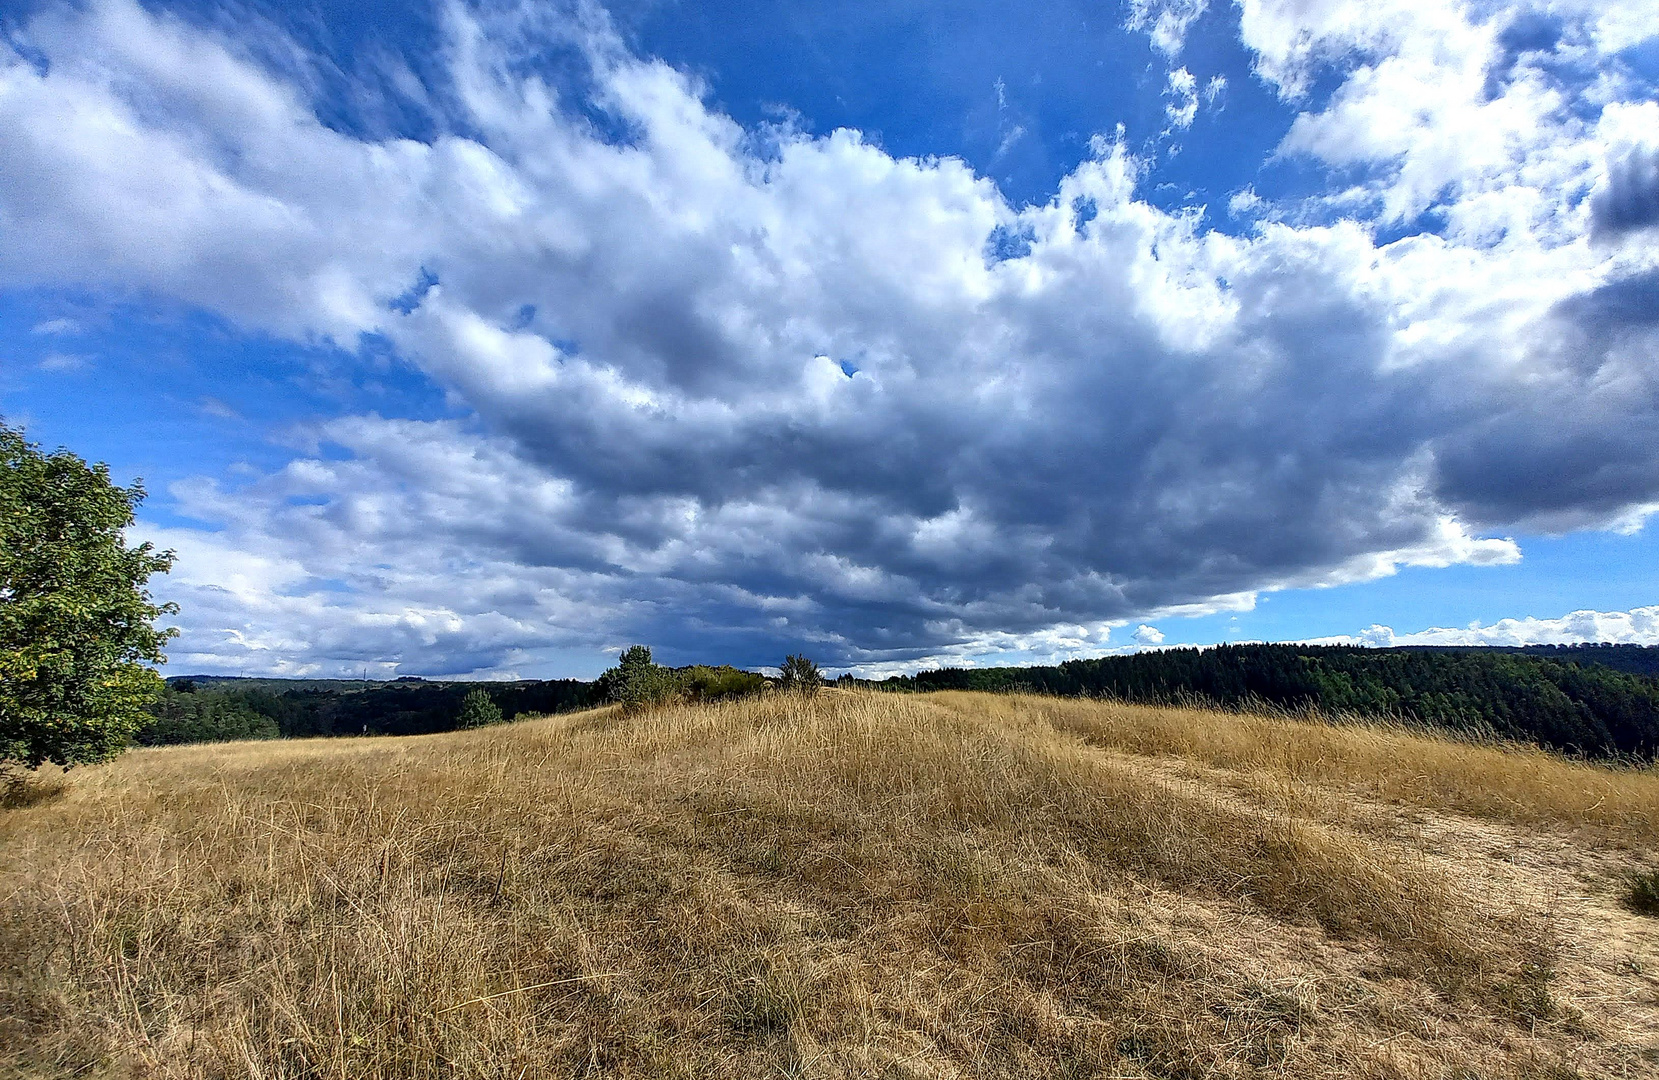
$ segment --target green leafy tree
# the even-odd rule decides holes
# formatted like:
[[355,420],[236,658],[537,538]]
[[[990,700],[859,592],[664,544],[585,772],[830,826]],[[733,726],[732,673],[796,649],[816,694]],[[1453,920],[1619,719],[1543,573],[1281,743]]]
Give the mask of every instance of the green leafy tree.
[[463,700],[458,719],[458,727],[463,728],[477,728],[502,723],[504,719],[503,713],[486,690],[480,688],[470,691]]
[[823,686],[825,681],[821,672],[814,662],[803,655],[794,654],[786,657],[780,671],[779,685],[781,689],[806,695],[816,694]]
[[145,492],[139,483],[125,488],[112,483],[106,464],[91,465],[66,449],[45,455],[19,431],[0,422],[0,761],[36,768],[50,761],[66,767],[108,759],[119,753],[148,715],[146,709],[162,693],[162,679],[147,665],[164,663],[163,644],[175,631],[156,629],[154,620],[177,609],[155,604],[145,586],[151,575],[169,571],[174,554],[155,551],[148,542],[128,547],[124,535]]
[[656,664],[648,647],[635,644],[623,653],[617,666],[600,675],[599,686],[607,700],[621,704],[626,712],[634,712],[675,702],[684,695],[683,681],[677,672]]

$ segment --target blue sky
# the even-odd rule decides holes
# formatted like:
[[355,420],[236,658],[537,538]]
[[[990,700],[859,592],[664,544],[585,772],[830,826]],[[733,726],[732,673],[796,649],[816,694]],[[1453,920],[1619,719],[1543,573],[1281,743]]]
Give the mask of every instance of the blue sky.
[[1047,661],[1153,644],[1247,639],[1391,642],[1659,641],[1659,559],[1649,515],[1659,503],[1659,4],[1142,0],[1122,6],[943,4],[146,4],[103,1],[0,5],[0,416],[148,485],[138,532],[181,556],[156,592],[181,606],[173,669],[256,674],[593,675],[621,645],[645,640],[666,660],[768,665],[790,650],[871,674],[938,664]]

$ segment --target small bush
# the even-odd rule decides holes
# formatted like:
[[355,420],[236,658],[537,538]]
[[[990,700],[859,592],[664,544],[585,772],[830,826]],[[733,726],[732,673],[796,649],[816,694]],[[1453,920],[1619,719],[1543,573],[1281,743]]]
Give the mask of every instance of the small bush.
[[1637,913],[1659,917],[1659,870],[1642,872],[1634,872],[1629,875],[1623,899],[1626,906]]
[[766,687],[766,680],[762,676],[727,665],[716,667],[695,665],[678,671],[686,694],[697,700],[710,701],[740,697],[757,693]]
[[504,718],[500,708],[495,704],[487,691],[481,688],[470,691],[463,700],[458,717],[458,726],[462,728],[477,728],[502,723]]
[[760,1035],[787,1030],[802,1018],[811,997],[810,988],[799,972],[768,957],[760,957],[748,965],[748,971],[731,964],[727,974],[726,1020],[733,1030],[743,1034]]
[[825,681],[821,672],[813,661],[803,655],[795,654],[787,656],[781,669],[779,684],[781,689],[806,695],[816,694],[822,687]]

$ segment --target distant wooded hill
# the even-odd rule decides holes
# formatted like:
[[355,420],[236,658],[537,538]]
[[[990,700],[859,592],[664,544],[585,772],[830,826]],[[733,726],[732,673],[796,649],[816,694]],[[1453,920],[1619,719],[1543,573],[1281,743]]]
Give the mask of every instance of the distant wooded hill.
[[1234,645],[1202,649],[1182,648],[1024,668],[946,669],[893,678],[878,685],[893,689],[1021,690],[1063,696],[1102,696],[1143,703],[1205,702],[1232,707],[1260,704],[1328,713],[1401,718],[1468,733],[1531,742],[1566,752],[1600,757],[1633,756],[1651,760],[1659,746],[1659,681],[1643,673],[1659,669],[1659,650],[1630,646],[1531,647],[1524,649],[1460,648],[1372,649],[1346,646]]
[[[428,680],[406,676],[393,681],[250,678],[218,676],[179,676],[168,679],[166,691],[150,710],[154,719],[137,732],[134,739],[145,746],[255,738],[349,735],[413,735],[449,731],[463,725],[462,704],[470,694],[483,693],[503,718],[544,715],[591,707],[615,699],[613,684],[605,679],[495,682]],[[733,668],[700,665],[660,670],[672,681],[677,697],[706,702],[756,692],[767,684],[762,676]]]
[[151,709],[157,719],[137,734],[140,743],[164,744],[266,736],[395,735],[425,734],[456,729],[463,699],[471,691],[483,688],[505,716],[554,713],[596,704],[595,683],[575,679],[487,683],[475,682],[245,679],[205,676],[169,678],[166,695]]

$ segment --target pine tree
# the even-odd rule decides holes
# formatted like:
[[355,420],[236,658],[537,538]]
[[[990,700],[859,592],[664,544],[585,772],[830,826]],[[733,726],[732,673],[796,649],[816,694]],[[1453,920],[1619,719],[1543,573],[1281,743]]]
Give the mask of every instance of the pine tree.
[[458,727],[463,728],[477,728],[502,723],[504,718],[502,712],[485,689],[480,688],[470,691],[463,700],[458,717]]

